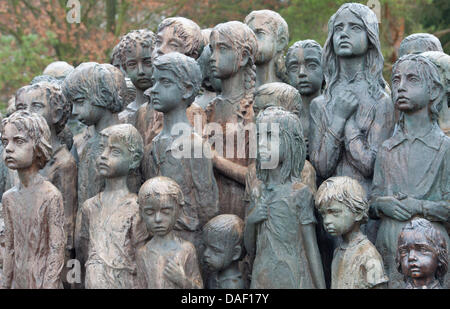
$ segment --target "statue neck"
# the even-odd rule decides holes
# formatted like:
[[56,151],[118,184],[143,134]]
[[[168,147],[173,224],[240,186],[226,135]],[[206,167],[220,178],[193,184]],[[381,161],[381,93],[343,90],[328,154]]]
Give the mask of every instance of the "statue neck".
[[363,235],[362,234],[360,230],[360,225],[359,223],[355,223],[352,229],[348,232],[342,235],[343,243],[344,245],[348,246],[348,245],[359,237]]
[[51,137],[51,142],[53,154],[60,146],[61,144],[61,142],[59,138],[53,125],[52,126],[48,126],[50,127]]
[[257,88],[262,85],[269,83],[276,82],[281,82],[281,80],[277,77],[276,72],[275,60],[276,56],[269,61],[269,62],[262,64],[256,66],[256,88]]
[[33,162],[31,166],[27,168],[17,170],[21,185],[26,188],[27,188],[35,183],[38,178],[39,166],[38,168],[37,162]]
[[101,118],[95,125],[95,129],[97,132],[101,132],[104,129],[113,125],[118,124],[118,117],[117,113],[114,113],[114,114],[109,110],[105,108],[102,110],[104,110],[103,114]]
[[344,74],[346,76],[354,76],[356,73],[361,72],[365,70],[365,55],[360,55],[362,56],[343,57],[339,57],[340,74]]
[[120,194],[120,196],[123,196],[128,194],[129,192],[127,184],[127,175],[123,175],[125,176],[121,176],[112,178],[105,178],[105,185],[104,194],[109,195],[112,193],[117,194],[115,195]]
[[304,111],[308,118],[309,118],[309,111],[311,102],[317,97],[321,95],[321,90],[319,89],[318,91],[312,94],[308,95],[303,95],[301,96],[302,100],[302,104],[304,109]]
[[433,125],[432,121],[431,121],[429,116],[428,107],[425,107],[420,110],[409,113],[404,112],[403,122],[403,126],[404,132],[408,135],[412,137],[422,137],[426,135],[431,129]]
[[190,126],[186,113],[186,108],[184,104],[186,104],[183,102],[181,103],[180,103],[178,107],[174,109],[163,114],[163,126],[162,135],[166,136],[170,136],[171,134],[172,128],[176,125],[180,123],[186,124]]
[[245,83],[244,72],[245,68],[240,68],[237,73],[233,74],[231,77],[222,80],[222,91],[221,96],[226,99],[233,98],[237,97],[245,93]]
[[233,261],[228,267],[218,272],[218,277],[220,281],[222,278],[226,278],[235,276],[236,274],[240,274],[239,266],[238,261]]
[[144,95],[144,91],[140,90],[141,89],[136,88],[136,96],[135,100],[137,107],[138,108],[144,104],[145,102],[146,104],[146,99]]
[[276,185],[281,184],[282,179],[281,178],[281,169],[283,162],[279,162],[277,167],[274,169],[268,169],[267,180],[267,184],[270,185]]

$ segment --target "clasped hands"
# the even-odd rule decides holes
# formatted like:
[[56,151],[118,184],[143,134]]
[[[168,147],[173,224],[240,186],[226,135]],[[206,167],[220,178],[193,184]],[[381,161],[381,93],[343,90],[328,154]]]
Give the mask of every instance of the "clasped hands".
[[421,200],[416,199],[408,197],[402,199],[398,199],[392,196],[386,196],[382,197],[377,197],[372,201],[371,206],[376,209],[377,213],[382,213],[386,216],[394,219],[400,221],[406,221],[415,215],[422,215],[423,213]]

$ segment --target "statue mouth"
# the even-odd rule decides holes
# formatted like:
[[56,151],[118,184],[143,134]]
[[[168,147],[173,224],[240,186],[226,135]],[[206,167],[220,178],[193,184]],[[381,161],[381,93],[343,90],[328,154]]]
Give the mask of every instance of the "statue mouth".
[[351,43],[350,43],[346,41],[342,41],[344,42],[340,42],[338,45],[339,47],[343,47],[343,48],[347,47],[351,47]]

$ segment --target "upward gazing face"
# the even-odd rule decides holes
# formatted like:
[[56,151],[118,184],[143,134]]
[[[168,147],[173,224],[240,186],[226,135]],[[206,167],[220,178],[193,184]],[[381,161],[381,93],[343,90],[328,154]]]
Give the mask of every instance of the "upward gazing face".
[[345,57],[362,56],[367,52],[369,44],[367,33],[363,22],[348,9],[344,9],[337,17],[334,22],[333,37],[333,45],[335,54],[340,57]]
[[50,127],[53,123],[50,103],[46,94],[46,90],[42,88],[37,88],[23,91],[16,97],[16,101],[15,105],[17,110],[27,110],[31,113],[35,113],[38,114],[44,118]]
[[172,231],[178,217],[180,209],[175,200],[175,199],[168,195],[162,195],[160,196],[151,196],[147,198],[143,201],[143,205],[141,205],[141,213],[142,217],[146,224],[149,231],[153,232],[153,235],[161,237],[167,235],[171,231]]
[[337,236],[345,234],[349,232],[352,228],[355,223],[356,216],[347,206],[342,203],[338,201],[332,201],[327,205],[321,207],[319,211],[322,215],[324,227],[327,232],[333,236]]
[[126,57],[125,67],[127,75],[131,80],[135,87],[143,91],[151,87],[152,67],[152,50],[148,47],[142,47],[141,44],[137,43],[135,48],[132,47],[130,51],[125,53]]
[[255,60],[256,65],[267,63],[275,56],[277,49],[277,35],[270,26],[269,22],[269,18],[263,14],[258,14],[248,25],[255,34],[257,39],[258,51],[256,55]]
[[6,166],[10,169],[17,170],[29,168],[32,165],[34,156],[34,143],[32,139],[28,136],[26,132],[22,132],[18,130],[14,124],[8,123],[5,127],[3,131],[2,138],[2,142],[4,149],[3,156]]
[[239,63],[241,59],[239,53],[233,48],[233,44],[224,36],[213,30],[211,34],[210,40],[211,52],[210,63],[213,76],[222,80],[227,79],[237,73],[240,67]]
[[418,73],[417,62],[409,61],[410,60],[402,62],[398,65],[396,70],[393,74],[392,81],[392,88],[393,100],[396,108],[401,111],[407,113],[412,113],[427,107],[430,102],[430,95],[427,88],[427,83],[430,81],[422,80]]
[[100,143],[100,149],[101,153],[99,158],[97,160],[97,170],[100,175],[106,178],[112,178],[124,176],[128,175],[132,161],[132,155],[127,146],[123,144],[120,138],[114,135],[109,136],[102,136]]
[[433,280],[438,266],[438,262],[437,255],[433,247],[423,234],[415,232],[412,230],[408,230],[401,233],[401,241],[399,241],[400,265],[401,263],[402,272],[405,276],[416,279],[428,279]]
[[182,54],[186,54],[187,48],[185,41],[181,38],[177,37],[175,33],[175,29],[174,25],[169,25],[171,26],[166,27],[161,31],[157,33],[155,43],[155,47],[153,51],[153,56],[154,58],[161,55],[167,54],[171,52],[178,52]]
[[300,93],[302,95],[308,96],[319,92],[322,87],[323,79],[323,71],[321,65],[321,59],[319,51],[314,48],[308,48],[304,49],[299,46],[286,60],[286,65],[290,82],[290,84],[296,88]]
[[155,109],[160,112],[165,113],[169,112],[177,108],[186,108],[186,106],[183,106],[183,92],[180,79],[172,72],[168,70],[160,70],[154,67],[154,72],[152,78],[152,82],[153,86],[150,90],[151,101]]

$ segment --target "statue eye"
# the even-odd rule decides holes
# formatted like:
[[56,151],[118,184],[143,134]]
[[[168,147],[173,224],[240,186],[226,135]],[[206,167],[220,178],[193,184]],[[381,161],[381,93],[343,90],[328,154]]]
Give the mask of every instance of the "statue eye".
[[4,147],[6,147],[8,143],[7,139],[2,139],[2,143]]
[[113,149],[112,152],[113,155],[116,156],[120,156],[121,155],[121,151],[118,149]]
[[341,25],[337,25],[339,26],[335,26],[335,30],[336,32],[341,31],[343,30],[343,26]]
[[136,66],[137,63],[134,61],[131,61],[127,62],[127,64],[128,67],[132,67]]
[[318,65],[314,63],[311,63],[307,65],[308,69],[313,70],[317,69]]
[[288,70],[292,72],[294,72],[298,70],[298,65],[292,65],[290,66],[289,66]]
[[353,25],[351,29],[358,32],[361,31],[362,31],[362,27],[358,25]]

